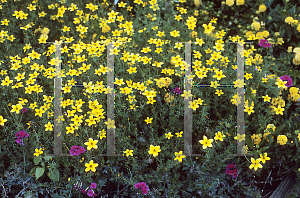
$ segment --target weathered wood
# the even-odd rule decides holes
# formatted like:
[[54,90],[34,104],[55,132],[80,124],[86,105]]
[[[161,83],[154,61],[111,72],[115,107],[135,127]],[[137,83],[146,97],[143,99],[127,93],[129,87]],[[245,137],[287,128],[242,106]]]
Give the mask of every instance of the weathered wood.
[[295,173],[292,173],[290,174],[284,178],[284,179],[277,188],[272,194],[270,197],[271,198],[284,198],[288,197],[288,196],[293,188],[293,186],[297,183],[295,179],[296,177]]
[[296,106],[300,106],[300,97],[299,97],[295,104]]

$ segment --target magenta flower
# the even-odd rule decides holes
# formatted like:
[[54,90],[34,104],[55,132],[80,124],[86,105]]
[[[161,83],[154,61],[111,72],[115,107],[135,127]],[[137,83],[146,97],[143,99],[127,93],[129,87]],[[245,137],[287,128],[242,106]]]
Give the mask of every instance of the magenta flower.
[[82,146],[78,146],[74,145],[73,147],[72,145],[70,152],[71,156],[76,155],[78,155],[85,152],[86,151]]
[[24,113],[28,111],[26,110],[28,109],[24,108],[22,109],[22,113]]
[[24,130],[21,131],[15,134],[15,137],[19,138],[23,138],[23,137],[27,138],[29,135],[27,132],[26,134]]
[[88,195],[89,197],[96,196],[98,195],[96,194],[92,191],[92,190],[88,190],[87,196]]
[[268,43],[267,39],[260,39],[259,46],[263,46],[264,48],[269,47],[271,47],[271,45],[272,44]]
[[148,186],[143,182],[139,183],[136,183],[135,186],[136,189],[141,189],[143,194],[147,194],[149,190]]
[[26,134],[24,130],[21,131],[16,133],[15,136],[16,138],[17,136],[17,138],[16,142],[20,144],[21,145],[25,145],[23,142],[23,138],[25,137],[26,139],[29,135],[27,132]]
[[172,89],[173,92],[179,94],[181,94],[181,91],[179,87],[176,87]]
[[287,81],[286,85],[285,83],[286,87],[294,86],[293,85],[293,84],[292,80],[289,76],[285,75],[279,78],[283,81]]
[[91,183],[90,188],[93,188],[91,189],[95,188],[96,190],[97,184],[95,183]]
[[225,173],[232,176],[234,178],[236,178],[238,174],[236,167],[236,165],[234,164],[229,164],[231,165],[227,165],[226,172]]
[[25,145],[22,143],[22,139],[19,138],[15,141],[21,145]]

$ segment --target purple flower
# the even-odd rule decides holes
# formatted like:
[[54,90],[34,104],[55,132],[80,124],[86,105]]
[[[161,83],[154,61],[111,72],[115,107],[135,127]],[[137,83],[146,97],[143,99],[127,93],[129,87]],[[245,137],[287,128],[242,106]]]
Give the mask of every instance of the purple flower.
[[88,190],[87,196],[88,195],[89,197],[96,196],[98,195],[94,193],[93,190]]
[[90,197],[94,196],[94,194],[92,190],[88,190],[87,196],[88,195]]
[[15,134],[15,137],[21,138],[25,137],[26,139],[29,135],[27,132],[26,134],[24,130],[21,131]]
[[236,165],[234,164],[229,164],[231,165],[227,165],[226,172],[225,173],[232,176],[234,178],[236,178],[238,174],[236,167]]
[[271,47],[271,44],[269,43],[264,43],[263,46],[263,47],[267,48],[265,47]]
[[18,138],[17,138],[16,142],[20,144],[20,145],[24,145],[24,143],[22,143],[22,139]]
[[181,91],[179,87],[176,87],[172,89],[173,92],[179,94],[181,94]]
[[272,44],[268,43],[267,39],[260,39],[259,46],[263,46],[264,48],[269,47],[271,47],[271,45]]
[[76,155],[78,155],[85,152],[86,151],[82,146],[78,146],[74,145],[73,147],[72,145],[70,152],[71,156]]
[[25,137],[26,139],[29,135],[27,132],[26,134],[24,130],[21,131],[15,134],[15,138],[16,136],[17,138],[16,142],[20,144],[21,145],[26,145],[23,143],[23,139],[21,139]]
[[26,110],[28,109],[24,108],[22,109],[22,113],[24,113],[28,111]]
[[95,188],[96,190],[97,184],[95,183],[91,183],[90,188],[93,188],[91,189]]
[[143,182],[139,183],[136,183],[135,186],[136,189],[141,189],[143,194],[147,194],[149,190],[148,186]]
[[293,84],[292,80],[289,76],[285,75],[279,78],[283,81],[287,81],[287,83],[285,85],[288,87],[293,86]]

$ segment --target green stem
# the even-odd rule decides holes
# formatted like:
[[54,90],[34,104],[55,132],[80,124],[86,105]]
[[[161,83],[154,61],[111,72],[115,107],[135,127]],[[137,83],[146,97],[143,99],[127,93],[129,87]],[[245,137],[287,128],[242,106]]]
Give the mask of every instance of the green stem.
[[251,163],[245,154],[244,155],[245,157],[248,162]]

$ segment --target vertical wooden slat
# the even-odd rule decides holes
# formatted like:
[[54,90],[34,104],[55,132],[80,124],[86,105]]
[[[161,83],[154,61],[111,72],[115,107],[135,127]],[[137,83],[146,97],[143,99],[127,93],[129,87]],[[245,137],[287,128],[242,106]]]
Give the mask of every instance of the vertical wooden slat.
[[[192,100],[192,97],[188,97],[190,98],[185,98],[184,111],[184,155],[189,156],[193,155],[192,154],[192,110],[193,109],[189,108],[189,104]],[[185,70],[185,75],[184,86],[185,86],[184,90],[187,92],[191,92],[191,42],[186,42],[185,45],[185,63],[186,61]]]

